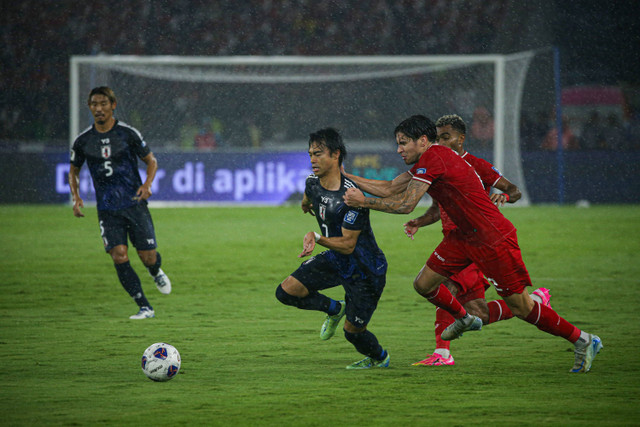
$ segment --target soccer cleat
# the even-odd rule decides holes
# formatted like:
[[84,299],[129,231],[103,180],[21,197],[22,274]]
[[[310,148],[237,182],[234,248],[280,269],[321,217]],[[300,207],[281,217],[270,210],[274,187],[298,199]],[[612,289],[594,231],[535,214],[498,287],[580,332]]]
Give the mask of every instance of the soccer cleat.
[[138,313],[129,317],[131,319],[138,319],[153,318],[155,317],[154,310],[149,307],[145,306],[141,307]]
[[359,361],[347,366],[346,369],[354,370],[359,369],[381,368],[385,368],[389,367],[390,356],[388,352],[384,360],[378,361],[373,359],[369,357],[367,357]]
[[546,288],[538,288],[532,292],[532,297],[536,296],[541,300],[537,301],[539,299],[535,298],[533,299],[544,305],[548,307],[551,307],[550,303],[551,293],[550,295],[550,290]]
[[441,366],[446,365],[450,366],[455,365],[455,361],[451,355],[447,358],[445,358],[441,355],[437,353],[433,353],[432,355],[425,359],[418,362],[412,364],[412,366]]
[[158,290],[163,294],[170,294],[171,290],[171,282],[167,275],[163,271],[163,270],[159,268],[157,276],[151,276],[154,280],[156,284]]
[[589,334],[589,341],[587,345],[583,347],[576,346],[575,351],[575,360],[574,365],[570,372],[575,373],[586,373],[590,371],[592,363],[598,353],[603,347],[601,340],[598,336]]
[[327,340],[334,336],[335,332],[340,321],[346,312],[346,305],[345,301],[340,300],[341,308],[338,314],[334,315],[327,315],[327,316],[321,328],[320,334],[321,340]]
[[463,332],[470,331],[477,331],[481,330],[483,324],[482,320],[478,317],[473,315],[468,315],[466,320],[462,318],[457,320],[446,328],[441,335],[442,340],[450,341],[458,338],[462,336]]

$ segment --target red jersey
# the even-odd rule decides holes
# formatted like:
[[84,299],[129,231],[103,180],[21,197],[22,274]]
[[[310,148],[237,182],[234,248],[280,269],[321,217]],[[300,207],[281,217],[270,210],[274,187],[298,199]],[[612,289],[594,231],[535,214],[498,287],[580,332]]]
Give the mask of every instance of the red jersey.
[[[492,164],[485,160],[474,156],[467,152],[465,152],[461,157],[466,161],[474,168],[481,180],[487,194],[490,194],[491,187],[495,186],[495,185],[502,176],[502,175]],[[456,228],[455,223],[451,220],[446,212],[439,203],[441,221],[444,234]]]
[[435,144],[427,149],[409,172],[414,179],[430,185],[428,192],[432,198],[440,204],[441,212],[444,210],[459,229],[471,242],[480,243],[492,246],[501,241],[516,229],[512,223],[504,217],[497,207],[490,199],[476,170],[456,152],[449,148]]

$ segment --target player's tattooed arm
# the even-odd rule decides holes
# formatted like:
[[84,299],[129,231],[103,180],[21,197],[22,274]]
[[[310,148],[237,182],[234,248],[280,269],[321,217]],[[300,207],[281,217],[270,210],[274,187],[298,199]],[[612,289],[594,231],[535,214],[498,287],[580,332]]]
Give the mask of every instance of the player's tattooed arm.
[[360,190],[354,189],[348,189],[344,197],[345,203],[350,206],[355,207],[363,207],[389,213],[402,214],[406,214],[413,211],[422,197],[429,188],[429,184],[414,180],[412,180],[409,184],[404,192],[393,196],[382,198],[377,198],[365,197]]

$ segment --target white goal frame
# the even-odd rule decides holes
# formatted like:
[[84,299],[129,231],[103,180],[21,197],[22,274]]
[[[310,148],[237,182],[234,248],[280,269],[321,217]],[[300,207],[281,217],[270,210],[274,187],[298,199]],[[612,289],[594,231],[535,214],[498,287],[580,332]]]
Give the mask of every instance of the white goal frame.
[[[70,113],[69,136],[71,144],[80,131],[80,107],[79,66],[84,65],[106,65],[114,67],[125,67],[135,65],[192,66],[223,65],[317,65],[355,65],[398,64],[417,67],[437,67],[466,66],[476,64],[491,64],[494,68],[494,103],[493,107],[494,131],[493,164],[522,189],[523,196],[518,205],[526,205],[530,203],[527,193],[520,159],[519,142],[520,114],[523,88],[530,62],[535,54],[534,50],[509,55],[491,54],[481,55],[385,56],[233,56],[210,57],[190,56],[146,56],[124,55],[74,56],[70,57]],[[526,65],[519,70],[517,80],[507,82],[507,64],[514,60],[526,61]],[[512,158],[505,159],[505,141],[511,141]],[[507,166],[509,162],[520,162],[519,166],[514,169]],[[507,98],[510,104],[507,109]]]

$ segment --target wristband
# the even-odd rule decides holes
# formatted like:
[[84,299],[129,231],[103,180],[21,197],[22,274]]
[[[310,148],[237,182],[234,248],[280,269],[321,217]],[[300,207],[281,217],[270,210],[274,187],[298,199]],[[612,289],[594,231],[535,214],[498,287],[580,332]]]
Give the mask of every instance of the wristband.
[[508,194],[506,193],[502,193],[505,197],[506,198],[506,202],[509,202],[510,198]]
[[315,238],[315,242],[318,242],[322,236],[319,233],[315,232],[314,231]]

